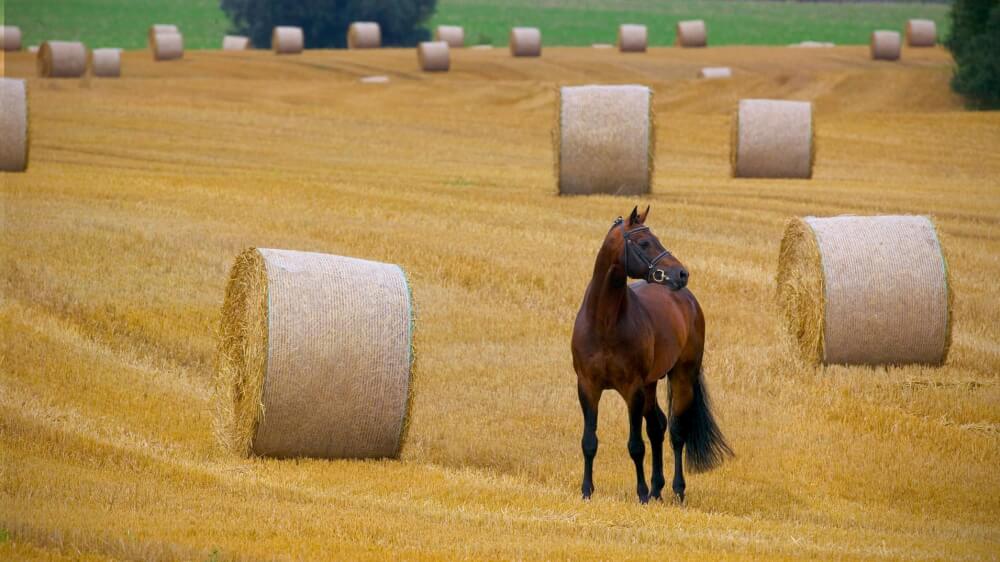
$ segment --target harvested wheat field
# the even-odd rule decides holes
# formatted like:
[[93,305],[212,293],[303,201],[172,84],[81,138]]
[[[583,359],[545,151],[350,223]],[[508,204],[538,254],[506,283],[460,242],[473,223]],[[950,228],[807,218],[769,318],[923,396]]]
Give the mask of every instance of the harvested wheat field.
[[[133,559],[523,558],[692,559],[817,557],[827,559],[996,559],[1000,542],[1000,114],[966,112],[948,88],[952,61],[943,49],[904,50],[900,63],[871,61],[867,46],[808,49],[768,48],[650,49],[646,55],[546,46],[541,59],[512,58],[506,49],[454,51],[448,74],[421,73],[412,49],[313,51],[286,58],[267,52],[186,52],[181,61],[155,63],[147,51],[123,53],[121,80],[39,79],[28,53],[6,53],[4,74],[29,79],[31,151],[27,173],[4,173],[0,323],[0,558]],[[409,278],[417,320],[410,423],[399,461],[246,460],[220,448],[213,427],[213,366],[226,279],[234,258],[247,247],[281,248],[351,256],[403,266]],[[614,218],[638,204],[652,206],[648,225],[687,267],[707,320],[705,372],[719,422],[737,456],[712,473],[688,475],[687,505],[636,502],[624,401],[607,392],[601,409],[594,500],[580,500],[582,422],[568,340],[599,246]],[[848,214],[931,214],[947,256],[954,293],[953,342],[944,367],[816,367],[802,359],[781,325],[774,283],[781,236],[793,216]],[[640,83],[655,89],[656,169],[651,195],[557,197],[551,138],[558,85]],[[730,122],[741,97],[813,101],[816,153],[812,180],[731,179]],[[701,82],[695,77],[704,66],[730,66],[733,79]],[[357,82],[372,73],[390,76],[388,85]]]

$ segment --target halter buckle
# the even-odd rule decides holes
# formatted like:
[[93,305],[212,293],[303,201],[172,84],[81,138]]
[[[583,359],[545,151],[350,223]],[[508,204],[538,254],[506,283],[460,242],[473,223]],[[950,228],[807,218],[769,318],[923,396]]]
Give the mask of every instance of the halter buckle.
[[651,273],[651,279],[655,282],[659,283],[663,283],[669,279],[664,270],[660,269],[654,269]]

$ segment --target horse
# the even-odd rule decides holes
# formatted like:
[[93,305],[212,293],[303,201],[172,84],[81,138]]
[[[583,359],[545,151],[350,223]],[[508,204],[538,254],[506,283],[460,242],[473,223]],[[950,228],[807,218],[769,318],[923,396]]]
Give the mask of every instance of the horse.
[[[673,492],[677,501],[683,505],[686,487],[682,459],[686,446],[688,471],[701,473],[717,466],[733,454],[713,416],[702,371],[705,336],[705,318],[698,302],[687,286],[689,271],[666,249],[645,223],[650,209],[640,214],[635,206],[627,220],[618,217],[611,226],[596,257],[594,269],[575,322],[572,338],[572,354],[584,424],[581,446],[584,460],[582,495],[585,501],[594,493],[593,463],[598,448],[597,427],[599,402],[605,389],[618,391],[627,404],[630,431],[627,448],[635,467],[639,501],[662,500],[662,490],[665,484],[662,457],[665,434],[668,427],[674,456]],[[644,473],[645,446],[641,435],[643,418],[652,450],[651,491],[647,485]],[[669,380],[668,419],[656,399],[657,382],[665,377]],[[628,278],[642,280],[629,285]]]

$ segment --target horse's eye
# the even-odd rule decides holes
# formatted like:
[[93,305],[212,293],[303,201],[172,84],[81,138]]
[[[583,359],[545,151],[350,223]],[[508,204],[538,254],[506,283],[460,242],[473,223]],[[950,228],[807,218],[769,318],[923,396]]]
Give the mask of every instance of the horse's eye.
[[649,241],[645,240],[644,240],[640,242],[640,247],[644,249],[647,249],[650,245]]

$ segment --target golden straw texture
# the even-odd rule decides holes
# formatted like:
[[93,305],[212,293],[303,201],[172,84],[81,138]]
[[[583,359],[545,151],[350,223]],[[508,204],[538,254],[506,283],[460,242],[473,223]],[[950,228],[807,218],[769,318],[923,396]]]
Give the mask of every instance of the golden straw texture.
[[536,57],[541,56],[542,44],[541,32],[538,28],[530,27],[515,27],[511,29],[509,40],[509,47],[512,56],[519,57]]
[[901,38],[899,33],[895,31],[878,30],[871,33],[870,46],[870,50],[872,59],[894,61],[900,59],[901,49]]
[[934,47],[937,43],[937,37],[936,24],[933,20],[919,19],[909,19],[906,25],[905,32],[907,46],[912,47]]
[[425,71],[448,71],[450,66],[449,45],[443,41],[437,41],[433,42],[421,42],[417,47],[418,62],[421,69]]
[[788,222],[780,246],[776,283],[778,304],[785,326],[797,345],[802,356],[808,363],[819,363],[823,356],[823,313],[825,306],[825,291],[819,247],[811,227],[802,218],[793,218]]
[[621,52],[646,52],[648,40],[647,37],[647,29],[645,25],[635,24],[621,24],[618,29],[618,33],[617,44]]
[[226,35],[223,39],[222,50],[227,51],[241,51],[250,49],[252,46],[250,39],[245,36]]
[[101,48],[92,50],[90,54],[90,61],[91,73],[97,77],[120,77],[121,71],[121,49],[113,48]]
[[26,86],[26,82],[20,79],[0,78],[0,170],[7,171],[21,172],[27,168],[29,139],[28,128],[28,110]]
[[465,40],[463,27],[459,26],[439,25],[435,30],[435,41],[443,41],[447,43],[450,48],[460,48],[464,47]]
[[302,52],[304,48],[304,34],[301,27],[287,26],[276,26],[273,28],[271,41],[273,50],[275,54],[298,54]]
[[731,146],[732,173],[734,177],[779,178],[811,178],[814,153],[814,140],[811,102],[749,99],[740,101],[733,123]]
[[728,78],[732,76],[732,70],[728,67],[704,67],[699,72],[699,78],[709,79]]
[[81,42],[47,41],[42,43],[37,58],[37,67],[39,76],[51,78],[70,78],[83,76],[87,66],[87,49]]
[[154,60],[159,61],[177,60],[182,58],[184,50],[183,37],[180,33],[174,32],[162,32],[156,34],[152,39],[152,51]]
[[676,34],[675,45],[681,47],[703,47],[707,46],[707,30],[704,20],[689,20],[687,21],[681,21],[676,24]]
[[588,194],[601,193],[621,195],[647,194],[651,188],[654,166],[654,145],[655,129],[652,116],[652,90],[644,86],[627,85],[623,86],[590,86],[564,87],[559,90],[556,127],[553,136],[559,194]]
[[0,29],[0,46],[2,46],[2,51],[20,51],[22,47],[22,34],[20,28],[15,26],[3,26]]
[[349,49],[360,49],[381,48],[381,34],[380,25],[375,22],[353,22],[348,29],[347,42]]

